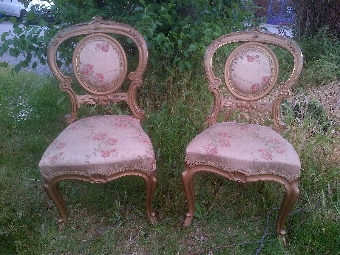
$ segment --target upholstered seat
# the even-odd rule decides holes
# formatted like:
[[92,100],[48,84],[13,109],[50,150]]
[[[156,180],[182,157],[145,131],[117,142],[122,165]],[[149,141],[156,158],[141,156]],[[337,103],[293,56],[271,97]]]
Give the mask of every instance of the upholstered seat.
[[269,127],[257,125],[227,122],[223,122],[212,125],[194,138],[186,148],[186,156],[185,161],[189,166],[202,165],[210,165],[229,172],[240,172],[246,176],[272,174],[282,177],[290,181],[299,179],[301,165],[299,157],[292,146],[278,133]]
[[[99,17],[88,23],[78,24],[61,30],[52,40],[49,45],[47,59],[52,72],[60,83],[60,89],[68,94],[71,104],[71,112],[66,117],[66,122],[70,124],[47,148],[39,164],[40,171],[45,181],[45,189],[48,195],[58,208],[60,215],[59,225],[61,229],[65,227],[68,217],[65,203],[59,189],[59,181],[73,179],[97,183],[104,183],[125,176],[138,176],[144,178],[146,185],[146,206],[147,214],[151,223],[155,224],[155,214],[152,210],[152,201],[156,185],[156,162],[152,144],[150,139],[141,126],[141,121],[146,114],[139,106],[136,99],[137,90],[143,85],[143,75],[147,66],[148,54],[146,43],[141,34],[131,26],[111,21],[104,21]],[[90,115],[78,120],[78,109],[85,104],[108,109],[119,109],[123,112],[130,112],[132,116],[126,115],[110,115],[110,112],[96,116]],[[73,55],[70,56],[73,69],[73,75],[64,74],[57,61],[60,55],[60,45],[73,47]],[[133,44],[137,50],[133,56],[138,64],[131,68],[127,62],[127,57],[123,45],[128,43]],[[124,108],[117,108],[119,103]]]
[[129,170],[138,170],[150,174],[155,171],[155,157],[150,139],[143,130],[138,119],[128,116],[111,115],[107,116],[94,116],[78,120],[69,125],[50,145],[45,152],[39,165],[42,175],[47,181],[59,176],[70,174],[86,176],[95,182],[100,175],[100,180],[113,174]]
[[[288,214],[296,202],[299,193],[298,184],[301,166],[299,157],[291,144],[281,136],[279,132],[283,131],[286,127],[281,118],[281,102],[290,96],[290,88],[297,81],[302,69],[302,54],[299,47],[291,40],[281,36],[259,31],[255,30],[224,35],[213,41],[207,49],[204,60],[205,70],[209,84],[209,91],[214,95],[214,102],[211,112],[207,117],[207,123],[208,127],[195,137],[186,148],[185,169],[182,174],[182,181],[188,203],[188,212],[183,226],[188,228],[193,218],[195,209],[193,177],[195,173],[204,171],[221,175],[231,180],[241,182],[273,181],[285,186],[286,192],[277,220],[277,236],[285,236],[284,224]],[[285,51],[292,60],[285,59],[287,66],[290,60],[290,76],[283,81],[277,82],[285,75],[280,76],[279,62],[273,50]],[[215,56],[219,54],[227,54],[226,62],[220,63],[223,58]]]

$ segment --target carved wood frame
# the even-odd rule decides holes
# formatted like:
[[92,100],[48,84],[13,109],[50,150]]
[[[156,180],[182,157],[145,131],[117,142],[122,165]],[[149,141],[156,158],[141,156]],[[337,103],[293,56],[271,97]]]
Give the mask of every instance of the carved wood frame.
[[[47,51],[48,63],[52,72],[58,80],[60,84],[60,89],[69,95],[71,102],[71,113],[66,118],[67,123],[71,123],[77,119],[77,113],[79,106],[85,103],[90,104],[101,104],[103,105],[123,101],[127,102],[135,118],[143,119],[145,115],[144,111],[137,105],[136,96],[137,89],[143,85],[143,81],[142,78],[147,66],[148,58],[148,52],[146,43],[141,34],[134,28],[128,25],[112,21],[104,21],[101,17],[97,17],[92,21],[88,23],[84,23],[71,26],[64,29],[54,36],[49,45]],[[73,37],[85,35],[92,35],[94,34],[114,34],[126,36],[134,42],[138,48],[139,60],[138,66],[134,72],[130,72],[128,75],[130,82],[129,90],[125,93],[114,93],[106,94],[93,92],[93,93],[86,95],[77,95],[72,88],[72,79],[61,71],[57,64],[57,59],[58,49],[61,44],[67,40]]]
[[[82,39],[77,45],[74,52],[72,59],[73,71],[78,82],[84,89],[90,93],[92,93],[95,91],[96,94],[105,96],[113,93],[122,86],[126,76],[127,72],[127,58],[125,52],[123,48],[117,40],[110,36],[105,34],[101,34],[96,33],[96,34],[89,35]],[[90,42],[95,39],[100,39],[104,42],[109,43],[111,47],[113,47],[116,52],[120,57],[121,62],[119,67],[120,71],[120,75],[116,80],[114,86],[110,90],[98,91],[98,87],[91,88],[91,85],[87,84],[87,82],[83,80],[83,78],[79,69],[80,56],[82,52],[83,48],[85,48],[87,43],[92,43]]]
[[156,224],[156,217],[155,213],[152,209],[152,203],[153,197],[155,193],[156,187],[156,173],[154,172],[149,175],[141,171],[133,170],[129,170],[116,173],[110,176],[99,175],[94,177],[95,176],[85,176],[73,174],[61,175],[55,177],[50,180],[45,180],[44,188],[46,192],[49,197],[57,207],[59,212],[60,218],[58,222],[59,230],[63,230],[65,228],[68,221],[68,217],[66,205],[62,195],[59,188],[59,182],[63,180],[79,180],[88,182],[93,183],[105,183],[126,176],[138,176],[142,177],[145,181],[146,185],[146,209],[149,220],[152,225]]
[[[218,114],[225,108],[230,108],[230,110],[239,109],[246,112],[252,110],[264,112],[270,112],[274,121],[274,125],[273,129],[278,132],[283,131],[286,127],[281,118],[281,104],[284,99],[290,96],[291,92],[290,90],[292,86],[297,80],[302,70],[303,61],[301,49],[291,40],[281,36],[259,31],[260,30],[256,29],[251,31],[233,33],[221,36],[212,42],[207,48],[204,60],[205,70],[209,84],[209,90],[214,94],[214,104],[211,112],[206,119],[209,126],[217,123]],[[213,56],[217,49],[224,45],[237,42],[248,43],[259,43],[272,44],[286,49],[294,57],[294,67],[290,76],[286,82],[279,84],[281,90],[278,96],[271,103],[263,102],[256,102],[251,99],[241,98],[244,100],[234,99],[225,99],[220,92],[219,88],[222,82],[214,73],[212,64]],[[184,222],[183,227],[188,227],[192,221],[195,209],[195,196],[193,180],[194,175],[199,172],[207,172],[214,173],[233,181],[242,182],[240,183],[263,181],[271,181],[281,184],[286,190],[285,196],[281,205],[277,220],[276,232],[278,237],[282,237],[282,239],[286,245],[284,225],[286,218],[296,202],[299,194],[298,182],[299,178],[290,181],[283,177],[267,174],[248,176],[236,170],[232,171],[227,171],[208,165],[190,165],[186,164],[185,169],[182,174],[182,182],[188,204],[188,210]]]
[[[278,75],[278,63],[275,55],[269,48],[264,45],[258,43],[250,42],[242,45],[236,48],[229,56],[225,64],[225,69],[224,73],[225,81],[227,87],[230,93],[236,98],[241,100],[250,101],[255,101],[269,94],[272,89],[275,85]],[[272,62],[271,66],[271,70],[274,74],[272,79],[266,89],[260,93],[256,94],[251,97],[244,95],[241,91],[237,91],[237,88],[235,88],[233,83],[231,80],[230,70],[236,56],[243,51],[243,48],[256,48],[261,50],[270,58]],[[254,94],[253,92],[249,94]]]
[[[148,52],[146,43],[141,34],[131,26],[112,21],[105,21],[100,17],[96,17],[92,22],[74,25],[61,30],[51,41],[48,47],[47,56],[48,63],[52,72],[56,77],[60,84],[60,89],[69,95],[71,103],[71,113],[66,118],[66,122],[71,123],[77,119],[77,112],[79,107],[83,104],[99,104],[103,105],[122,101],[126,101],[130,108],[134,117],[140,120],[144,118],[145,112],[137,105],[136,96],[137,89],[143,85],[143,75],[147,66],[148,58]],[[129,73],[128,76],[130,83],[129,90],[125,93],[118,93],[114,92],[110,93],[94,92],[87,95],[77,95],[72,88],[72,79],[68,76],[63,74],[57,64],[58,49],[61,44],[72,37],[87,35],[104,35],[107,34],[116,34],[125,36],[131,39],[138,46],[139,62],[135,71]],[[137,170],[129,170],[115,173],[109,176],[103,175],[95,175],[88,176],[73,174],[65,174],[56,176],[50,179],[45,179],[45,190],[49,197],[57,207],[60,215],[59,226],[60,230],[64,229],[68,220],[66,205],[59,189],[59,182],[63,180],[80,180],[95,183],[104,183],[126,176],[138,176],[143,178],[146,183],[146,206],[147,214],[151,224],[156,224],[156,219],[155,214],[152,208],[152,202],[156,187],[156,175],[155,171],[148,173]]]
[[[208,89],[214,94],[214,105],[210,115],[207,116],[207,120],[208,126],[217,123],[218,114],[226,107],[230,109],[239,109],[245,112],[250,109],[262,111],[270,111],[272,116],[274,128],[278,133],[287,128],[281,118],[281,114],[280,110],[282,101],[291,95],[291,87],[297,80],[302,70],[303,62],[302,53],[299,47],[290,39],[277,35],[259,31],[259,30],[233,33],[221,36],[212,42],[208,47],[204,58],[205,70],[209,83]],[[226,100],[224,98],[221,94],[219,88],[222,82],[215,74],[214,75],[212,62],[213,56],[217,49],[225,45],[238,42],[245,43],[253,42],[254,43],[260,43],[276,45],[290,52],[294,59],[294,68],[287,81],[279,84],[280,92],[279,94],[272,103],[256,102],[250,99],[243,98],[243,100],[230,99]]]

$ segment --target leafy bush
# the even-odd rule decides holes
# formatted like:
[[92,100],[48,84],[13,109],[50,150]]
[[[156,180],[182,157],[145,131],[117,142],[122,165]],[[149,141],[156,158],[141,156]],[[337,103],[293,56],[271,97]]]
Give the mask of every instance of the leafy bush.
[[318,0],[308,1],[292,0],[292,4],[293,4],[296,15],[296,23],[299,36],[312,36],[318,34],[319,30],[324,28],[324,26],[328,28],[327,32],[331,35],[336,37],[340,39],[340,15],[339,17],[340,10],[340,6],[338,0]]
[[217,1],[212,4],[207,1],[199,0],[193,2],[187,1],[171,1],[157,5],[140,1],[143,5],[137,9],[141,22],[135,24],[150,43],[151,55],[151,61],[154,66],[161,64],[171,67],[178,67],[180,71],[190,70],[198,60],[195,56],[199,56],[199,60],[201,60],[207,45],[215,38],[225,33],[244,28],[244,22],[249,21],[254,16],[250,10],[249,6],[240,4],[239,1]]
[[[9,38],[9,33],[3,33],[1,39],[3,46],[0,51],[0,56],[7,52],[16,57],[24,53],[25,59],[14,68],[18,71],[22,67],[27,67],[33,58],[37,57],[33,67],[39,62],[45,64],[46,47],[54,34],[63,27],[80,22],[87,22],[95,16],[101,16],[105,19],[112,19],[132,25],[144,35],[149,45],[151,63],[155,66],[161,66],[173,68],[177,68],[181,71],[191,70],[197,62],[196,56],[201,60],[206,46],[215,38],[225,33],[244,28],[245,23],[249,24],[253,21],[252,1],[234,0],[230,1],[220,0],[214,1],[198,0],[194,1],[184,0],[169,0],[165,1],[145,0],[123,2],[95,0],[74,1],[68,0],[56,0],[54,6],[55,19],[53,23],[49,23],[42,19],[38,22],[40,26],[30,26],[30,14],[25,23],[21,24],[16,21],[12,33],[13,38]],[[68,54],[68,50],[64,50],[63,54]]]
[[[300,186],[301,193],[295,208],[286,220],[290,246],[284,247],[275,236],[275,221],[283,191],[277,184],[250,183],[246,185],[229,181],[219,176],[203,173],[195,175],[195,186],[205,186],[196,192],[197,210],[195,220],[189,229],[180,228],[187,209],[181,182],[180,174],[184,169],[185,146],[203,127],[205,117],[209,112],[212,102],[203,71],[195,75],[190,72],[181,73],[177,70],[160,78],[163,84],[159,85],[153,73],[146,75],[145,85],[141,99],[147,109],[154,104],[159,104],[159,111],[149,111],[144,126],[154,145],[157,159],[157,188],[153,204],[159,223],[155,226],[149,225],[145,214],[145,193],[142,178],[125,177],[110,183],[96,185],[78,181],[66,181],[61,183],[61,191],[67,201],[70,219],[68,227],[60,233],[57,227],[57,210],[44,191],[44,185],[37,165],[44,150],[65,126],[63,115],[68,112],[67,102],[61,100],[63,95],[58,88],[57,81],[52,77],[43,77],[30,73],[20,72],[13,77],[10,68],[0,68],[1,80],[0,102],[3,110],[0,115],[2,121],[0,143],[0,186],[2,193],[0,202],[0,254],[208,254],[212,248],[214,254],[259,254],[307,254],[338,254],[340,230],[339,147],[339,124],[334,123],[325,130],[321,129],[319,124],[326,116],[323,109],[316,101],[300,105],[300,109],[294,109],[287,105],[287,115],[291,115],[290,130],[284,134],[300,155],[302,166]],[[153,88],[163,87],[166,91],[162,98]],[[298,111],[305,114],[296,122],[296,115]],[[22,118],[22,113],[26,113],[26,118]]]
[[299,80],[299,87],[306,87],[311,85],[315,86],[327,84],[339,78],[340,76],[340,43],[335,37],[328,34],[328,28],[324,28],[319,30],[317,34],[298,38],[298,42],[300,46],[304,56],[304,68],[301,76]]

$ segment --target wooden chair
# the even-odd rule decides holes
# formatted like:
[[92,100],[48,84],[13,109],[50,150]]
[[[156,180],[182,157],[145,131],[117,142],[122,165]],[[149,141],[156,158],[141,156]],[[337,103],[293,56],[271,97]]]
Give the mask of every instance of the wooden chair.
[[[290,88],[297,80],[301,72],[303,63],[302,54],[298,45],[288,38],[256,30],[224,35],[213,41],[207,49],[204,60],[205,70],[209,83],[209,91],[214,95],[214,103],[211,113],[206,118],[208,127],[194,138],[186,148],[185,169],[182,175],[182,181],[188,203],[188,211],[184,223],[184,227],[190,226],[195,210],[193,177],[195,173],[204,171],[220,175],[230,180],[244,183],[248,182],[267,181],[277,182],[285,187],[286,193],[277,218],[277,236],[285,236],[284,223],[299,195],[298,183],[301,167],[299,157],[292,145],[278,133],[287,128],[281,119],[281,104],[283,100],[290,96]],[[271,48],[275,46],[289,53],[292,64],[286,80],[278,84],[279,66],[276,55]],[[224,52],[230,48],[228,58],[218,68],[218,64],[222,58],[214,62],[221,52],[223,47],[228,47]],[[272,129],[266,125],[271,123]]]
[[[90,22],[71,26],[60,31],[51,41],[48,48],[48,63],[52,72],[60,83],[60,89],[68,94],[71,102],[71,113],[65,118],[69,124],[49,146],[45,152],[39,164],[40,171],[45,181],[45,189],[48,195],[58,208],[61,218],[59,224],[61,229],[65,227],[68,217],[64,200],[59,190],[59,182],[63,180],[75,179],[95,183],[105,183],[124,176],[139,176],[145,179],[146,185],[146,204],[147,214],[151,222],[155,224],[155,215],[152,209],[152,201],[155,190],[156,182],[155,170],[156,166],[155,157],[152,144],[148,136],[143,130],[140,122],[144,117],[144,112],[137,104],[136,97],[137,89],[143,85],[143,74],[146,68],[148,59],[147,45],[141,34],[131,26],[110,21],[104,21],[100,17]],[[78,109],[84,104],[109,106],[121,102],[125,102],[133,115],[100,115],[77,119]],[[72,38],[81,38],[73,40],[74,46],[72,61],[74,80],[69,76],[63,74],[57,63],[59,47],[64,44]],[[129,38],[136,46],[138,50],[138,64],[135,70],[128,73],[128,66],[126,53],[118,38]],[[80,89],[74,89],[77,83],[81,90],[80,95],[75,93]],[[124,92],[124,87],[128,87]]]

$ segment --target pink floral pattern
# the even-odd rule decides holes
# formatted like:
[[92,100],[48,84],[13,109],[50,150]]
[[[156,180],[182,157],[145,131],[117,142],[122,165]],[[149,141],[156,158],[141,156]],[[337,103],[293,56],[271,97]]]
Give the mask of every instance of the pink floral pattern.
[[56,147],[59,151],[60,150],[62,149],[66,146],[66,142],[60,142],[62,143],[58,143]]
[[62,152],[60,152],[60,153],[52,155],[53,156],[48,157],[48,159],[50,164],[54,164],[62,157],[64,153]]
[[259,59],[259,55],[247,55],[246,57],[248,62],[255,62],[255,60]]
[[107,158],[111,156],[111,153],[115,153],[116,151],[116,149],[112,149],[114,150],[101,150],[101,155],[103,158]]
[[251,91],[254,92],[260,91],[262,86],[260,84],[256,83],[257,84],[253,84],[251,87]]
[[143,142],[148,144],[152,144],[151,140],[147,138],[146,137],[143,141]]
[[150,139],[143,130],[138,120],[129,116],[113,116],[97,116],[79,120],[69,125],[46,150],[41,160],[39,165],[42,175],[48,180],[65,172],[90,176],[94,174],[100,174],[109,175],[118,172],[130,169],[143,171],[149,173],[155,171],[155,157]]
[[106,136],[108,136],[104,133],[100,133],[96,134],[93,138],[93,140],[99,140],[97,141],[105,139]]
[[217,148],[211,145],[206,145],[205,147],[204,145],[205,152],[209,155],[216,155],[218,152]]
[[123,53],[119,47],[113,42],[108,39],[98,37],[96,40],[92,39],[88,41],[84,41],[77,54],[77,64],[75,73],[82,86],[92,90],[104,92],[113,90],[118,83],[121,84],[125,78],[126,73],[124,60]]
[[246,46],[248,47],[240,48],[236,49],[235,54],[230,58],[231,62],[229,66],[226,70],[226,75],[225,77],[231,87],[233,91],[240,95],[249,97],[253,97],[254,95],[259,96],[266,91],[268,87],[273,85],[275,82],[275,68],[271,57],[269,52],[266,52],[266,50],[257,48],[257,46]]
[[95,75],[96,81],[101,82],[103,82],[105,77],[104,76],[102,73],[96,73]]
[[117,139],[113,138],[109,138],[108,140],[107,138],[107,144],[112,146],[116,144],[117,143]]
[[261,157],[262,158],[266,160],[273,160],[273,157],[271,152],[265,149],[259,149],[258,152],[260,153]]
[[262,84],[269,84],[269,82],[270,76],[263,76],[262,79]]
[[218,134],[220,137],[231,138],[232,137],[229,133],[225,132],[222,132]]
[[104,43],[98,44],[100,43],[96,44],[97,45],[95,46],[103,52],[108,52],[110,47],[110,45],[106,43]]
[[250,124],[223,122],[212,125],[194,138],[187,147],[186,152],[186,162],[190,165],[211,165],[227,171],[240,171],[246,175],[269,174],[267,173],[275,174],[292,180],[298,177],[301,166],[299,157],[292,146],[279,134],[275,131],[268,127]]
[[285,153],[285,149],[283,148],[279,148],[275,149],[276,152],[280,154],[284,154]]
[[221,141],[220,145],[221,143],[221,146],[226,147],[230,147],[231,146],[231,142],[228,140],[226,141]]
[[89,64],[85,64],[82,69],[82,74],[85,75],[90,75],[93,71],[93,65]]

